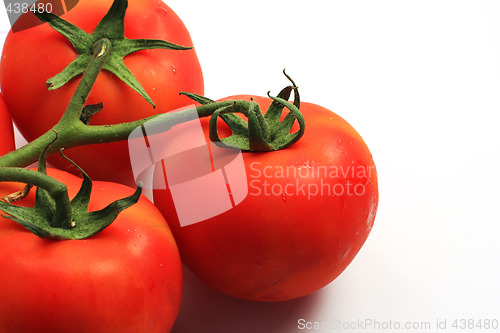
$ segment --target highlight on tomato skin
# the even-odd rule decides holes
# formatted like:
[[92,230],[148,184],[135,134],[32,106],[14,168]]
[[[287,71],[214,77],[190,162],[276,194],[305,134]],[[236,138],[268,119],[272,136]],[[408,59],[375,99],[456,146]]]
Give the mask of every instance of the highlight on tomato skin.
[[[197,173],[183,183],[176,180],[171,184],[173,174],[185,168],[186,161],[181,158],[164,160],[156,165],[155,180],[166,182],[169,186],[154,189],[154,201],[169,224],[179,247],[182,259],[186,266],[205,283],[226,294],[243,299],[268,302],[289,300],[311,294],[327,285],[340,275],[356,256],[366,240],[373,226],[378,204],[378,187],[376,167],[369,149],[359,134],[341,117],[323,107],[309,103],[300,103],[306,124],[305,134],[296,144],[282,150],[271,152],[241,152],[244,170],[241,174],[226,161],[216,166],[216,157],[212,156],[212,170],[203,176]],[[196,223],[185,223],[179,202],[183,194],[187,201],[192,200],[191,210],[203,215],[202,207],[218,208],[217,212]],[[229,97],[223,100],[252,99],[266,111],[272,101],[268,98],[245,95]],[[189,165],[204,165],[207,154],[185,154]],[[217,181],[210,181],[211,186],[202,186],[209,177],[216,178],[218,172],[225,174],[223,186],[218,187]],[[167,150],[186,138],[179,134],[177,142],[174,136],[165,146]],[[208,142],[208,120],[201,119],[206,142]],[[221,120],[219,131],[229,136],[230,131]],[[234,194],[247,191],[243,200],[234,200]],[[228,194],[233,197],[228,206],[223,204]],[[205,202],[200,207],[195,202]],[[209,150],[214,148],[208,143]]]
[[[5,217],[0,217],[0,260],[3,268],[0,277],[0,331],[12,333],[38,332],[63,333],[79,331],[103,333],[116,332],[132,333],[141,332],[163,333],[171,330],[179,312],[182,292],[182,268],[179,253],[174,239],[164,219],[154,205],[142,196],[137,203],[121,212],[113,223],[96,236],[83,240],[56,240],[42,239]],[[89,210],[98,210],[115,200],[134,193],[134,189],[115,183],[94,181]],[[74,197],[82,182],[81,178],[60,170],[48,168],[48,174],[67,185],[70,198]],[[24,185],[17,183],[1,183],[0,188],[0,197],[21,189]],[[27,196],[18,205],[32,206],[34,201],[34,190]]]

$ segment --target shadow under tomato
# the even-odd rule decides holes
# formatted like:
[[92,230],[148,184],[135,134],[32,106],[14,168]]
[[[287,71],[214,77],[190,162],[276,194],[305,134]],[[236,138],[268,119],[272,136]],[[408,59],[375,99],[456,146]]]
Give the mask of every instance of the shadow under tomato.
[[297,323],[300,318],[306,318],[316,310],[322,296],[321,290],[311,295],[293,300],[281,302],[256,302],[237,299],[223,294],[214,290],[202,282],[188,269],[184,265],[183,269],[184,277],[184,287],[180,313],[171,333],[232,333],[236,332],[243,333],[265,332],[270,333],[288,333],[297,330]]

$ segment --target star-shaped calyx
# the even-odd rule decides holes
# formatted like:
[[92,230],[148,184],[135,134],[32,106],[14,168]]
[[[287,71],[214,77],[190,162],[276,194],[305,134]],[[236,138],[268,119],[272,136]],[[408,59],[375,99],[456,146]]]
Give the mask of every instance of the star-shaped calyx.
[[66,185],[48,176],[46,162],[49,146],[55,142],[58,137],[56,132],[56,138],[44,150],[40,156],[38,167],[38,172],[30,169],[20,168],[6,168],[14,181],[19,181],[21,176],[34,182],[31,184],[37,186],[35,203],[33,207],[24,207],[11,204],[11,202],[19,200],[28,194],[30,187],[19,193],[14,193],[15,197],[12,201],[10,196],[0,199],[0,209],[4,214],[0,215],[16,222],[41,238],[58,239],[85,239],[95,235],[110,225],[123,210],[135,204],[139,200],[143,187],[140,184],[132,195],[115,201],[99,211],[89,211],[89,204],[92,192],[93,182],[82,169],[72,161],[63,155],[61,149],[61,155],[76,167],[80,172],[83,178],[81,186],[74,198],[70,200],[67,192]]
[[[209,123],[209,136],[211,141],[224,147],[236,148],[244,151],[261,152],[266,152],[284,149],[294,144],[303,136],[305,129],[305,121],[300,109],[300,97],[298,88],[293,80],[283,71],[284,75],[291,81],[292,85],[286,87],[275,97],[268,95],[272,102],[267,111],[263,113],[257,103],[253,101],[233,101],[230,105],[225,102],[216,102],[206,97],[191,93],[184,92],[180,93],[205,106],[218,107],[211,115]],[[230,136],[223,138],[219,137],[217,122],[220,117],[233,132]],[[294,92],[294,99],[293,104],[288,101],[292,91]],[[290,111],[283,118],[282,115],[285,108]],[[249,120],[247,122],[236,114],[241,114]],[[298,126],[298,130],[293,130],[296,121]]]
[[112,73],[137,92],[151,104],[155,107],[152,100],[148,95],[142,86],[125,65],[123,59],[126,56],[137,51],[149,49],[157,49],[188,50],[193,48],[181,46],[161,40],[143,39],[129,39],[124,37],[124,20],[125,14],[128,4],[128,0],[115,0],[109,10],[91,34],[51,13],[45,12],[33,12],[41,20],[48,23],[54,29],[66,38],[74,47],[78,54],[77,58],[58,74],[47,80],[47,89],[54,90],[64,85],[72,79],[85,71],[92,57],[93,46],[98,41],[104,39],[110,40],[112,45],[112,50],[103,68]]

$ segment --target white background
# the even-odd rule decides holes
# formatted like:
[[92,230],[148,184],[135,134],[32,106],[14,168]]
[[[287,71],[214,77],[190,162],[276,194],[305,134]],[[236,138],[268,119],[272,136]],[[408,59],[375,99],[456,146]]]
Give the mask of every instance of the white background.
[[[186,271],[184,298],[180,315],[174,329],[175,333],[206,332],[210,333],[257,332],[283,333],[309,331],[299,329],[298,319],[325,324],[321,332],[436,332],[440,321],[441,332],[481,332],[478,328],[457,331],[451,326],[455,319],[500,319],[500,246],[497,241],[500,230],[499,198],[500,138],[498,133],[500,108],[500,3],[496,0],[438,0],[262,1],[211,0],[207,1],[169,0],[168,4],[183,20],[190,31],[204,71],[207,97],[215,99],[241,93],[263,95],[269,90],[276,93],[288,83],[281,73],[284,67],[300,87],[303,101],[313,102],[331,109],[349,121],[365,139],[374,157],[379,175],[380,205],[372,233],[357,257],[344,273],[327,287],[308,297],[284,303],[264,304],[236,300],[211,290]],[[2,40],[9,26],[3,11],[0,15]],[[337,320],[353,325],[348,329],[332,329]],[[376,321],[381,328],[357,326],[366,320]],[[407,323],[424,327],[420,329],[403,329]]]

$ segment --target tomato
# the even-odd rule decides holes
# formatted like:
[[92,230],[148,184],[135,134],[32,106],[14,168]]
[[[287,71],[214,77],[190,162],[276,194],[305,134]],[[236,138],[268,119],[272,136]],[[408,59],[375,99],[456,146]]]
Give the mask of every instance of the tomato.
[[11,117],[8,111],[1,93],[0,94],[0,131],[1,135],[0,142],[0,155],[3,155],[15,149],[15,143],[13,130],[13,126],[12,122]]
[[[238,298],[259,301],[283,301],[311,294],[334,280],[352,261],[366,240],[372,228],[378,204],[378,188],[376,169],[370,151],[359,134],[341,117],[321,106],[303,102],[300,107],[306,122],[305,134],[297,143],[283,150],[262,153],[250,152],[243,153],[245,174],[237,176],[230,170],[229,163],[225,165],[229,190],[234,196],[238,181],[235,177],[244,177],[248,191],[243,201],[233,204],[231,209],[197,223],[182,226],[176,208],[175,196],[171,188],[154,190],[154,202],[166,218],[177,241],[183,262],[202,280],[219,291]],[[160,183],[165,174],[168,184],[171,170],[186,168],[185,164],[166,159],[156,167],[155,180]],[[268,98],[253,96],[236,96],[225,99],[252,99],[260,105],[261,110],[266,111],[272,101]],[[218,193],[210,194],[211,189],[199,188],[200,196],[207,200]],[[202,119],[206,134],[207,120]],[[177,143],[173,140],[166,145]]]
[[[164,219],[151,202],[142,196],[137,203],[121,212],[113,223],[97,235],[84,240],[51,240],[39,238],[16,223],[3,217],[0,222],[0,262],[3,270],[0,276],[0,332],[21,332],[101,332],[105,333],[116,332],[167,332],[172,328],[180,306],[182,287],[182,274],[180,258],[174,239]],[[98,210],[115,200],[134,193],[132,189],[115,183],[94,181],[89,210]],[[74,196],[81,183],[81,179],[71,174],[50,168],[48,174],[67,185],[70,197]],[[2,183],[0,189],[2,196],[20,189],[17,183]],[[33,204],[33,192],[20,202],[25,206]]]
[[[50,129],[61,117],[78,84],[80,76],[58,89],[51,91],[46,90],[46,80],[57,74],[76,58],[77,53],[73,47],[66,39],[47,24],[43,24],[26,30],[8,34],[4,45],[0,68],[0,86],[14,121],[22,135],[30,142]],[[173,50],[155,49],[135,52],[125,57],[123,62],[143,87],[155,104],[155,108],[128,86],[113,75],[106,71],[101,72],[91,92],[87,104],[103,103],[104,109],[91,119],[91,124],[113,124],[141,119],[148,116],[173,110],[192,103],[187,97],[178,95],[181,90],[203,94],[204,89],[202,72],[195,50]],[[132,39],[159,39],[183,46],[193,46],[192,41],[188,31],[179,17],[162,0],[130,0],[125,17],[125,37]],[[127,142],[100,145],[93,145],[66,150],[66,154],[86,171],[93,180],[108,180],[135,186],[130,160]],[[111,6],[113,0],[85,0],[79,2],[76,7],[61,17],[89,33],[93,31],[97,24]],[[53,156],[49,161],[55,166],[78,174],[76,169],[59,156]]]

